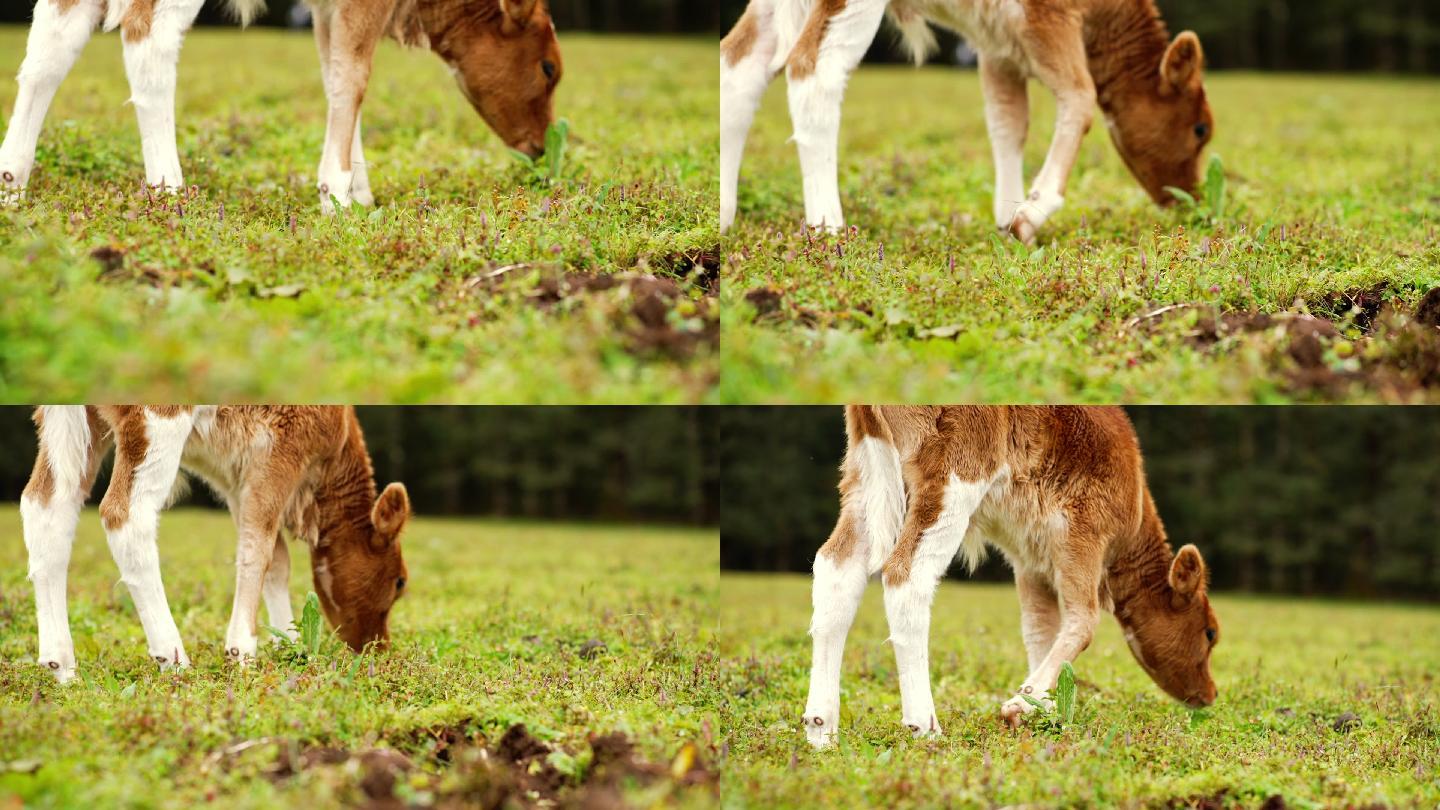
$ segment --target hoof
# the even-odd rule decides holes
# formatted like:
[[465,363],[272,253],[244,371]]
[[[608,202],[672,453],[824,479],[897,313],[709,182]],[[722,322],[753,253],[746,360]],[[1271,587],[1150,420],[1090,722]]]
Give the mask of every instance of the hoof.
[[823,749],[833,743],[837,730],[838,723],[834,722],[827,723],[825,719],[817,715],[807,715],[803,719],[807,740],[815,749]]

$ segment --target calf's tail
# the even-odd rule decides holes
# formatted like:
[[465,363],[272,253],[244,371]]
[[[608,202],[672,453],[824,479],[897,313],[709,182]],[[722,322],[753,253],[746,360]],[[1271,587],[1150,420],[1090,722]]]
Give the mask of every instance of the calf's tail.
[[[938,49],[936,38],[926,19],[903,0],[892,0],[887,9],[886,17],[894,27],[904,48],[908,51],[914,63],[919,66]],[[791,54],[819,0],[774,0],[774,22],[777,44],[774,60],[770,66],[772,71],[777,71],[787,63]]]
[[231,14],[237,18],[243,26],[250,24],[256,16],[265,10],[265,0],[225,0],[227,7]]

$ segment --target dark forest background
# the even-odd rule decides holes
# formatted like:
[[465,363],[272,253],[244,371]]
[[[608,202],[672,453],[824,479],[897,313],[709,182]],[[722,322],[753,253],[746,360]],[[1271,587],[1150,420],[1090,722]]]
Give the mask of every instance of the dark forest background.
[[[567,31],[580,31],[646,33],[713,33],[718,30],[720,6],[706,0],[548,0],[553,19],[562,35]],[[292,23],[292,9],[299,5],[298,0],[267,0],[267,11],[256,25],[284,26]],[[29,22],[34,4],[33,0],[0,0],[0,22]],[[232,25],[220,0],[207,0],[197,21],[201,25]]]
[[[1185,29],[1195,30],[1202,40],[1209,67],[1219,69],[1252,69],[1302,71],[1368,71],[1440,73],[1440,0],[1156,0],[1172,34]],[[905,62],[909,57],[896,45],[897,35],[890,29],[882,31],[867,57],[871,61]],[[728,30],[744,10],[745,0],[720,0],[722,27]],[[957,63],[956,37],[940,31],[941,50],[932,60],[937,63]]]
[[[545,519],[639,521],[715,525],[719,520],[716,411],[692,407],[435,407],[357,407],[380,486],[391,481],[404,482],[418,515],[481,515]],[[0,501],[18,501],[35,459],[35,434],[28,407],[0,407]],[[217,506],[203,486],[192,486],[191,504]],[[90,502],[96,504],[107,486],[108,460]]]
[[[1213,587],[1258,592],[1342,595],[1354,597],[1440,599],[1440,411],[1428,408],[1378,407],[1129,407],[1145,457],[1148,481],[1173,544],[1197,543],[1211,568]],[[807,572],[816,551],[829,534],[838,513],[838,469],[846,445],[841,407],[726,407],[721,416],[722,568]],[[1012,576],[998,554],[992,554],[977,578],[1007,580]]]

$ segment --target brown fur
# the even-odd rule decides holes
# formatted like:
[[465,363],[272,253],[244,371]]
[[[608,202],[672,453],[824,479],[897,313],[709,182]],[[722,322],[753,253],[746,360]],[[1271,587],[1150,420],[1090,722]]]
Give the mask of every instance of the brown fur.
[[[1057,591],[1063,602],[1091,607],[1110,606],[1123,627],[1137,637],[1136,659],[1159,685],[1177,699],[1207,704],[1215,699],[1215,688],[1209,674],[1210,645],[1204,632],[1219,626],[1206,594],[1204,561],[1192,545],[1173,555],[1146,483],[1138,443],[1128,417],[1117,407],[938,407],[848,406],[846,422],[852,448],[864,437],[878,437],[894,445],[900,456],[908,501],[903,530],[882,572],[887,586],[904,584],[923,534],[940,516],[946,480],[952,473],[963,481],[989,480],[1003,464],[1009,468],[1008,498],[1039,505],[1041,511],[1061,513],[1068,531],[1050,564],[1057,577]],[[822,552],[840,561],[857,547],[845,516]],[[848,466],[841,482],[842,498],[854,496],[859,474]]]
[[[23,492],[23,497],[34,500],[43,506],[48,506],[55,491],[55,481],[45,453],[37,453],[31,476]],[[37,409],[32,416],[38,435],[43,428],[43,413]]]
[[842,11],[846,6],[846,0],[816,0],[809,17],[796,42],[788,58],[788,77],[793,80],[803,79],[813,74],[818,58],[819,50],[829,25],[830,19]]
[[55,5],[59,13],[63,14],[78,5],[79,0],[51,0]]
[[149,36],[154,14],[155,0],[130,0],[130,4],[120,22],[124,40],[129,43],[139,43]]
[[[479,114],[510,147],[536,155],[543,151],[545,130],[554,121],[553,94],[563,75],[563,62],[548,8],[544,2],[510,2],[506,5],[497,0],[403,0],[396,8],[389,27],[390,34],[405,44],[428,43],[429,48],[457,70],[461,90]],[[553,75],[546,77],[543,64],[551,64]]]
[[753,13],[748,7],[739,20],[729,33],[721,41],[721,53],[728,65],[734,65],[745,58],[751,52],[760,33],[759,25]]

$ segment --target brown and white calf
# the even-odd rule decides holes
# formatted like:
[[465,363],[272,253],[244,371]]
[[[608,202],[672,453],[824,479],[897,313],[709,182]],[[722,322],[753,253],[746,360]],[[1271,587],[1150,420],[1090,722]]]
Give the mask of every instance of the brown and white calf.
[[32,476],[21,498],[23,527],[38,615],[39,662],[63,682],[74,677],[76,665],[66,606],[66,578],[78,518],[104,455],[114,446],[113,472],[99,511],[110,548],[140,616],[150,655],[166,667],[190,663],[162,586],[157,535],[159,513],[168,503],[182,469],[204,480],[226,502],[237,526],[236,591],[224,645],[228,656],[241,661],[256,654],[259,633],[258,608],[263,595],[271,626],[289,630],[293,620],[288,588],[290,568],[285,532],[304,540],[310,548],[314,585],[327,618],[348,646],[360,652],[369,642],[387,643],[389,610],[404,591],[407,573],[398,538],[411,512],[404,485],[392,483],[378,496],[361,428],[351,407],[237,407],[45,406],[35,411],[40,447]]
[[[753,0],[721,46],[721,228],[733,225],[740,165],[745,141],[766,84],[782,67],[787,70],[790,112],[802,170],[806,224],[836,229],[844,224],[837,184],[837,146],[842,98],[848,78],[870,45],[887,12],[899,28],[919,63],[934,43],[930,23],[961,33],[978,53],[995,174],[994,217],[998,227],[1031,244],[1039,227],[1061,207],[1070,174],[1098,102],[1118,153],[1146,191],[1162,206],[1174,202],[1166,185],[1191,191],[1197,182],[1199,153],[1212,136],[1213,122],[1202,83],[1202,50],[1194,32],[1182,32],[1172,42],[1152,0]],[[1051,90],[1057,101],[1057,125],[1043,166],[1025,195],[1022,156],[1029,118],[1026,81],[1033,76]]]
[[1188,544],[1173,555],[1146,484],[1137,439],[1127,417],[1117,408],[1047,407],[847,407],[848,446],[840,487],[842,506],[838,524],[814,560],[811,681],[803,720],[809,742],[820,747],[832,741],[838,726],[840,669],[844,643],[869,577],[880,574],[900,685],[903,723],[918,736],[940,733],[929,681],[928,644],[931,604],[938,582],[957,556],[973,571],[989,545],[1002,551],[1015,573],[1030,674],[1001,711],[1011,725],[1034,708],[1022,695],[1046,701],[1063,665],[1089,646],[1101,610],[1112,610],[1138,663],[1164,691],[1192,706],[1209,705],[1217,696],[1208,661],[1218,636],[1218,623],[1206,594],[1206,570],[1198,549]]
[[[306,0],[314,14],[314,33],[328,105],[326,136],[316,178],[323,210],[332,211],[335,203],[370,205],[374,202],[361,144],[360,108],[369,80],[373,55],[380,38],[387,35],[406,45],[430,48],[448,64],[468,102],[509,146],[535,156],[543,150],[545,129],[553,120],[552,97],[563,70],[554,28],[545,3],[535,0]],[[0,152],[0,200],[17,198],[29,181],[42,122],[60,83],[72,67],[96,27],[122,30],[124,61],[140,130],[147,185],[171,190],[184,187],[175,136],[176,69],[181,42],[205,0],[38,0],[18,81],[19,90],[12,119]],[[264,8],[264,0],[226,0],[244,23]]]

